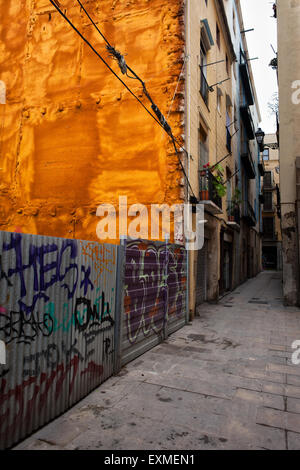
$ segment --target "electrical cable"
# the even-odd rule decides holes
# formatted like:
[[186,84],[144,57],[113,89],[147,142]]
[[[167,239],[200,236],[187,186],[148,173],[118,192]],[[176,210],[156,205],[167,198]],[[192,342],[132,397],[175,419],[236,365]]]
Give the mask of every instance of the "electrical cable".
[[80,0],[76,0],[91,22],[101,36],[107,44],[107,48],[110,53],[119,61],[120,60],[125,62],[126,66],[126,67],[131,73],[135,75],[134,77],[130,77],[127,72],[127,69],[125,73],[121,72],[124,74],[126,73],[126,75],[130,78],[139,80],[145,89],[145,85],[143,81],[137,75],[126,63],[124,57],[120,52],[115,50],[115,49],[101,31],[88,12]]
[[[98,27],[88,12],[85,8],[80,0],[76,0],[87,16],[93,25],[107,44],[107,49],[112,57],[118,61],[121,72],[131,78],[139,80],[143,87],[143,91],[145,95],[151,103],[152,109],[158,118],[161,125],[171,138],[175,149],[176,154],[185,176],[187,180],[188,184],[192,191],[194,197],[197,199],[193,191],[187,176],[184,169],[175,144],[173,143],[176,142],[180,148],[188,157],[188,153],[181,143],[173,136],[171,128],[163,115],[152,99],[146,87],[145,82],[127,65],[123,55],[113,47]],[[187,59],[185,59],[180,73],[175,92],[171,105],[172,106],[179,83],[184,66]],[[130,77],[127,72],[127,68],[134,76],[135,77]],[[168,118],[171,111],[169,109]]]
[[[185,177],[191,190],[194,197],[196,196],[193,191],[181,161],[178,150],[175,144],[175,142],[179,145],[182,150],[188,155],[187,151],[183,148],[173,135],[171,129],[166,120],[158,108],[153,101],[147,90],[143,81],[136,75],[134,71],[127,66],[128,70],[130,70],[143,85],[143,90],[146,96],[152,104],[152,109],[158,118],[154,116],[142,102],[132,91],[126,84],[113,70],[101,55],[83,35],[60,8],[59,4],[56,3],[56,0],[49,0],[50,2],[60,14],[68,23],[81,38],[91,49],[113,74],[124,86],[130,93],[142,106],[146,111],[166,132],[172,140],[178,160],[183,171]],[[109,43],[105,37],[91,18],[82,4],[79,0],[77,0],[81,7],[86,13],[89,18],[97,29],[107,44],[109,52],[113,53],[114,56],[118,59],[115,53],[117,52]],[[119,53],[121,57],[123,56]]]
[[56,9],[61,15],[81,38],[93,51],[113,74],[124,86],[129,92],[142,106],[151,117],[162,127],[163,127],[159,121],[147,108],[142,102],[132,91],[126,84],[113,70],[109,65],[91,44],[68,18],[62,11],[55,2],[55,0],[49,0],[50,2]]
[[[160,121],[161,125],[171,138],[174,145],[174,140],[179,146],[186,154],[188,156],[187,152],[182,145],[173,135],[171,129],[166,120],[158,108],[155,104],[147,90],[145,83],[126,63],[123,55],[113,47],[98,27],[80,0],[76,0],[87,16],[93,25],[107,44],[107,48],[111,56],[115,58],[118,62],[121,70],[123,74],[125,74],[130,78],[139,80],[142,85],[144,94],[148,98],[151,103],[151,107]],[[175,96],[186,60],[185,60],[182,67],[179,77],[175,93],[172,102],[173,103]],[[135,77],[130,77],[127,72],[127,68],[134,76]],[[176,153],[178,157],[178,151],[175,145]],[[168,117],[170,113],[170,109],[168,115]],[[181,161],[179,157],[180,165]]]

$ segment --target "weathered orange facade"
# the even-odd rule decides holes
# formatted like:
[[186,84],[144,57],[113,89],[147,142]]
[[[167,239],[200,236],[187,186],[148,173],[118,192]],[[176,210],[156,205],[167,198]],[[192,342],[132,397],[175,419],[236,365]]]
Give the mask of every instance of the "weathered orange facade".
[[[128,196],[128,204],[175,203],[183,200],[182,175],[170,139],[57,12],[48,0],[0,0],[1,29],[0,78],[6,85],[7,95],[6,105],[0,105],[0,229],[6,231],[20,231],[27,233],[95,240],[97,223],[96,210],[100,203],[117,204],[119,195]],[[184,59],[184,15],[183,0],[139,0],[135,1],[113,0],[85,0],[83,3],[111,43],[126,56],[126,61],[146,83],[148,90],[161,111],[167,116]],[[117,63],[108,56],[104,41],[79,7],[76,0],[60,0],[61,8],[112,67],[149,108],[148,102],[138,81],[122,76]],[[183,134],[184,81],[181,80],[169,120],[175,136]]]

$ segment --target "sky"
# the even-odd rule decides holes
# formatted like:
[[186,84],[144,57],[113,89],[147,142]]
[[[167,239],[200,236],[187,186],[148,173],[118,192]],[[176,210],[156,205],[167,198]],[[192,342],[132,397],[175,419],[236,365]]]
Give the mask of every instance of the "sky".
[[273,95],[278,89],[276,71],[269,67],[269,63],[275,56],[271,47],[271,43],[277,53],[277,20],[273,17],[273,1],[267,0],[241,0],[241,4],[243,15],[245,29],[255,28],[254,31],[246,33],[249,55],[250,59],[258,57],[260,59],[251,61],[258,99],[261,116],[262,118],[261,127],[266,134],[276,132],[276,124],[275,115],[271,115],[268,106],[268,102],[272,101]]

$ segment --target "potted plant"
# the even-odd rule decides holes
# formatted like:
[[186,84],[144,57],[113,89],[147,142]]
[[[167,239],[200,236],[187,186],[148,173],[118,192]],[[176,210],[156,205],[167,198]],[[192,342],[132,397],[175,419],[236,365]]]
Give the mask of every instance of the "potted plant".
[[236,187],[232,198],[230,202],[229,200],[228,211],[228,217],[229,221],[235,221],[235,214],[238,209],[241,202],[241,193],[239,189],[237,188]]
[[213,184],[215,192],[218,197],[223,198],[226,194],[226,188],[223,182],[223,174],[224,170],[222,166],[219,164],[218,164],[214,166],[214,171],[216,171],[218,173],[214,175]]
[[235,221],[234,213],[236,208],[235,204],[231,201],[229,201],[228,208],[228,221],[233,222]]
[[200,199],[201,200],[209,200],[208,180],[207,173],[210,166],[210,165],[208,162],[207,164],[203,166],[203,168],[200,172],[201,180]]

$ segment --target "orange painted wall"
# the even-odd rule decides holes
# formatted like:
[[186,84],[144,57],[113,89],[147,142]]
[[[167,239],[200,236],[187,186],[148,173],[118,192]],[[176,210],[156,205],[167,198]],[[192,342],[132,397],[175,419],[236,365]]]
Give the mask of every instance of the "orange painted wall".
[[[95,240],[97,222],[96,211],[99,204],[106,202],[116,204],[119,195],[128,195],[128,203],[173,203],[182,201],[183,192],[180,186],[182,175],[170,140],[134,99],[59,15],[48,0],[0,0],[1,27],[0,32],[0,79],[5,82],[7,89],[7,103],[0,106],[0,230]],[[184,17],[183,0],[83,0],[84,4],[112,44],[126,55],[126,61],[144,80],[151,95],[163,113],[167,115],[182,66],[184,53]],[[104,42],[74,0],[59,0],[62,8],[119,75],[118,64],[108,57]],[[176,137],[184,133],[183,124],[184,114],[178,110],[183,106],[183,93],[178,93],[169,120]],[[149,102],[142,94],[139,82],[125,78],[126,82],[147,106]],[[180,81],[179,91],[184,89],[184,81]]]

